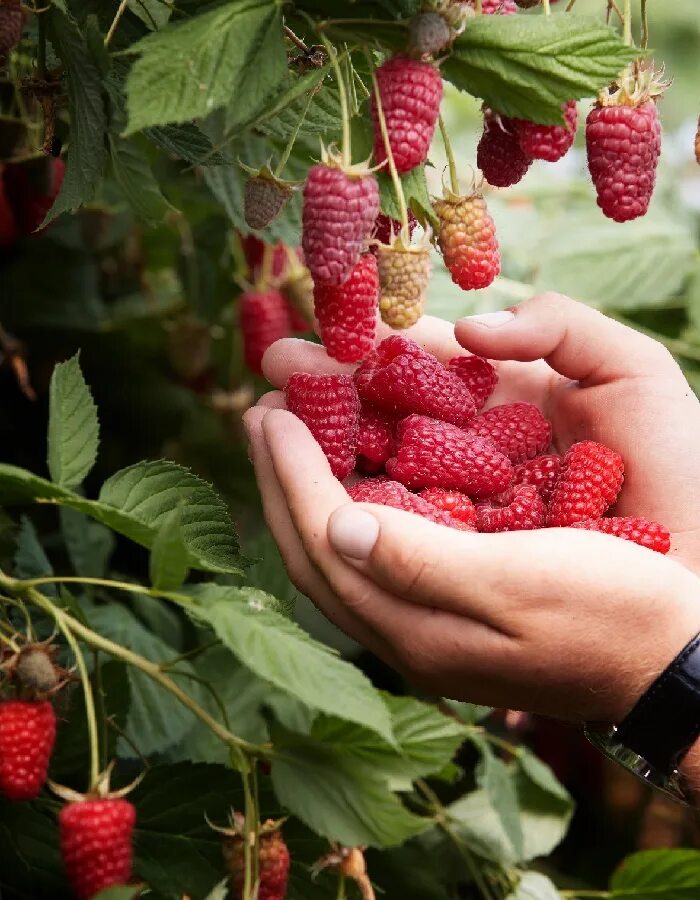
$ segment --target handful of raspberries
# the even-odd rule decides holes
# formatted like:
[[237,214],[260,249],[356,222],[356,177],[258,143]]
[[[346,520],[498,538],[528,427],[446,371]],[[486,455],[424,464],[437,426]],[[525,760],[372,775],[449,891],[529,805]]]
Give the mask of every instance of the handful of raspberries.
[[670,550],[670,533],[663,525],[638,517],[604,517],[619,496],[624,476],[624,462],[616,451],[592,440],[575,443],[562,457],[551,450],[552,427],[536,406],[525,402],[507,403],[482,411],[498,380],[495,368],[486,360],[464,354],[445,365],[410,339],[396,334],[382,341],[352,375],[318,375],[294,373],[285,388],[288,409],[304,421],[328,458],[334,476],[344,480],[354,471],[372,475],[347,486],[354,501],[382,504],[412,512],[446,526],[467,531],[494,532],[560,527],[594,530],[629,540],[663,554]]

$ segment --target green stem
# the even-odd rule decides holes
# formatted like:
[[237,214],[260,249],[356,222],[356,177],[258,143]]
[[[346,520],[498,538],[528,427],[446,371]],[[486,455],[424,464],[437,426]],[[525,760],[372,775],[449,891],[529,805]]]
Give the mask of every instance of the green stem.
[[281,177],[283,171],[288,161],[294,145],[298,136],[300,130],[304,122],[314,96],[316,92],[316,88],[309,93],[308,98],[301,116],[288,140],[287,144],[274,173],[277,178]]
[[19,653],[20,649],[18,645],[10,638],[6,636],[0,631],[0,643],[3,643],[11,649],[15,653]]
[[399,208],[403,234],[408,234],[408,217],[406,204],[401,182],[396,167],[389,139],[378,82],[369,52],[365,51],[370,69],[377,115],[391,177]]
[[631,6],[632,0],[624,0],[623,11],[623,39],[625,44],[629,46],[633,45],[632,36],[632,11]]
[[648,9],[647,11],[647,0],[641,0],[641,20],[642,24],[641,43],[642,48],[646,50],[648,48],[649,36]]
[[81,584],[99,586],[121,590],[126,592],[145,595],[157,599],[175,600],[183,605],[192,605],[192,600],[185,595],[174,592],[165,592],[132,583],[92,577],[68,576],[48,576],[40,578],[23,580],[11,580],[13,589],[21,591],[26,588],[33,588],[48,584]]
[[96,711],[98,727],[98,737],[99,745],[102,749],[102,753],[100,757],[100,771],[104,770],[108,764],[107,753],[107,714],[105,706],[101,669],[99,659],[99,651],[93,649],[93,669],[94,691]]
[[127,8],[128,4],[128,0],[121,0],[120,4],[104,40],[104,46],[107,47],[110,43],[115,33],[119,23]]
[[347,93],[336,50],[321,31],[319,31],[319,36],[328,54],[335,73],[338,85],[341,108],[343,134],[342,137],[342,159],[344,167],[349,168],[352,164],[350,118]]
[[475,11],[476,15],[480,15],[483,13],[482,4],[482,0],[476,0],[475,5]]
[[457,171],[453,151],[442,115],[440,113],[439,118],[439,127],[444,145],[449,167],[451,188],[452,192],[457,195],[459,194],[459,187]]
[[338,882],[338,888],[336,900],[346,900],[346,879],[344,874],[340,871]]

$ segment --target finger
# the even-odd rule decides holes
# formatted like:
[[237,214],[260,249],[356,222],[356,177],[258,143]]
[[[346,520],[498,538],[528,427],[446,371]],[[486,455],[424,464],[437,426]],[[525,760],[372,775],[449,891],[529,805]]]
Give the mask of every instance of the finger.
[[270,391],[261,396],[257,402],[257,407],[261,407],[267,409],[286,409],[286,403],[283,391]]
[[377,331],[377,342],[398,333],[413,340],[430,353],[438,357],[441,361],[446,362],[458,355],[464,355],[463,349],[455,338],[453,324],[439,318],[425,315],[420,318],[416,324],[399,332],[380,322]]
[[337,362],[329,357],[323,346],[305,340],[293,338],[285,338],[275,342],[263,356],[262,365],[263,373],[270,383],[279,388],[283,388],[291,374],[297,372],[304,372],[312,374],[352,374],[356,366]]

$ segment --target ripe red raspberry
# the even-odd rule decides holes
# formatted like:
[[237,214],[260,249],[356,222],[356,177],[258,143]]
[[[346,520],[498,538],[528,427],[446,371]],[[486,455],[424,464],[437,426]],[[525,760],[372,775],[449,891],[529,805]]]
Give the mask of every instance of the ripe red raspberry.
[[511,119],[486,110],[484,118],[484,130],[477,148],[477,165],[490,185],[500,187],[506,187],[514,185],[521,181],[531,165],[532,159],[524,154],[519,143],[517,124]]
[[417,514],[435,523],[460,530],[464,530],[463,526],[457,519],[442,511],[426,500],[412,493],[403,485],[396,481],[390,480],[384,477],[363,479],[348,489],[349,496],[356,502],[365,502],[388,506]]
[[49,701],[29,701],[10,700],[0,703],[0,790],[9,800],[22,801],[35,799],[41,791],[46,780],[48,767],[53,749],[56,731],[56,719],[53,707]]
[[464,383],[454,374],[412,340],[395,334],[381,342],[376,351],[369,356],[355,374],[357,388],[361,398],[371,405],[390,414],[394,418],[416,413],[449,422],[459,426],[466,425],[475,415],[474,401]]
[[[276,830],[261,834],[259,844],[258,859],[260,882],[257,894],[258,900],[285,900],[291,859],[287,845],[280,831]],[[245,855],[243,839],[239,834],[227,838],[222,846],[227,869],[231,873],[230,883],[232,900],[239,900],[243,897],[245,882]],[[270,827],[274,824],[269,821],[262,828]]]
[[25,162],[6,165],[4,172],[5,189],[8,198],[14,210],[16,222],[22,234],[29,235],[36,232],[51,208],[61,188],[65,171],[64,160],[42,157]]
[[642,546],[663,554],[669,553],[670,547],[670,533],[666,527],[656,522],[639,517],[609,517],[611,518],[588,519],[574,523],[571,527],[576,528],[601,532],[634,542]]
[[335,286],[317,283],[314,289],[315,313],[319,327],[320,337],[330,356],[342,362],[359,362],[371,352],[374,346],[379,292],[379,275],[375,256],[369,253],[362,255],[353,268],[349,276],[341,285]]
[[464,530],[476,530],[476,509],[470,498],[462,493],[437,487],[424,488],[420,493],[420,497],[427,501],[440,510],[446,513],[452,518],[460,522]]
[[508,498],[507,505],[497,506],[491,503],[479,504],[476,509],[478,531],[486,533],[538,529],[544,527],[546,518],[546,506],[535,486],[525,485],[519,485],[512,489],[512,496]]
[[512,468],[507,458],[497,451],[491,442],[466,432],[456,426],[420,415],[411,415],[397,425],[395,455],[387,462],[386,469],[389,476],[410,488],[441,487],[462,492],[474,497],[486,497],[502,492],[511,484]]
[[13,210],[8,198],[7,198],[1,171],[0,172],[0,250],[6,249],[12,247],[17,241],[19,237],[19,231]]
[[547,523],[552,527],[564,527],[588,519],[598,519],[615,502],[623,482],[624,465],[621,457],[614,450],[594,441],[583,441],[573,445],[565,455],[560,476],[551,498]]
[[[443,89],[440,73],[432,64],[397,55],[388,60],[376,70],[376,74],[389,141],[397,171],[403,174],[426,161],[438,116]],[[382,164],[387,158],[374,99],[372,95],[371,109],[374,126],[374,153],[377,164]]]
[[438,240],[445,264],[454,282],[465,290],[481,289],[489,286],[500,272],[500,257],[494,222],[487,209],[485,199],[478,192],[468,196],[451,195],[435,202],[434,208],[439,220]]
[[24,27],[26,16],[19,0],[0,0],[0,60],[7,55],[20,41]]
[[243,340],[245,361],[250,370],[258,374],[262,373],[261,362],[265,351],[276,341],[289,335],[291,330],[291,324],[288,304],[283,294],[275,289],[264,291],[248,290],[241,295],[239,303],[240,324]]
[[[389,245],[397,235],[398,236],[401,229],[401,222],[386,215],[380,212],[376,219],[371,238],[383,244]],[[409,237],[412,235],[418,223],[414,214],[410,208],[407,211]]]
[[[482,0],[482,12],[487,15],[492,15],[496,14],[505,15],[511,15],[517,13],[518,9],[515,0]],[[475,6],[474,0],[470,0],[470,5]]]
[[352,377],[348,375],[315,375],[295,372],[288,380],[285,390],[287,408],[305,423],[327,457],[333,474],[340,480],[348,476],[355,466],[359,426],[360,405]]
[[561,471],[562,459],[557,454],[539,456],[518,465],[514,469],[513,485],[526,484],[536,487],[545,503],[549,503]]
[[577,127],[577,101],[573,100],[563,104],[565,125],[544,125],[522,119],[515,119],[521,151],[529,158],[556,162],[564,156],[574,143]]
[[306,263],[315,282],[336,285],[341,284],[348,276],[356,263],[373,228],[379,209],[379,193],[376,179],[371,175],[356,176],[345,172],[337,166],[321,163],[310,168],[304,188],[303,223],[302,242]]
[[638,106],[595,106],[587,117],[586,139],[589,170],[597,193],[597,203],[607,217],[619,222],[624,222],[644,215],[647,211],[655,184],[657,166],[661,148],[661,128],[654,100],[649,100]]
[[89,900],[108,887],[126,884],[131,877],[132,863],[132,852],[131,839],[136,817],[134,806],[126,799],[96,798],[69,803],[59,812],[59,824],[61,853],[69,880],[79,900]]
[[452,371],[465,383],[471,394],[477,409],[481,409],[493,392],[498,382],[498,373],[492,364],[482,357],[472,355],[456,357],[449,361],[448,368]]
[[357,453],[357,468],[366,473],[373,474],[380,471],[393,452],[394,445],[393,434],[393,421],[384,413],[363,406],[360,414]]
[[469,430],[476,435],[490,440],[499,451],[508,457],[513,464],[517,464],[535,456],[545,450],[550,445],[552,434],[551,424],[544,417],[538,408],[532,404],[524,402],[517,402],[498,406],[478,415],[470,425]]

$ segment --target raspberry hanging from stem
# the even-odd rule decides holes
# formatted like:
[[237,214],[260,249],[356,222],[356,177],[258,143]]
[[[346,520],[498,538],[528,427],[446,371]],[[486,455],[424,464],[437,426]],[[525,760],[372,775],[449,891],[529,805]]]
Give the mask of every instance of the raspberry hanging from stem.
[[448,161],[448,165],[450,174],[450,184],[452,192],[457,196],[459,193],[459,187],[457,170],[453,152],[442,114],[440,114],[438,119],[440,131]]

